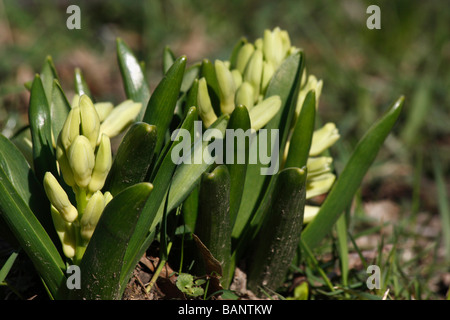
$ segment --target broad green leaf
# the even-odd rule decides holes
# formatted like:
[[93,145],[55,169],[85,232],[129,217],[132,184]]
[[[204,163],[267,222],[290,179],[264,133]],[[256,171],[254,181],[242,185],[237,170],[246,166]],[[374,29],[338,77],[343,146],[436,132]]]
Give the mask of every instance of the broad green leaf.
[[[171,158],[171,152],[176,145],[181,142],[176,137],[167,151],[165,156],[162,160],[156,167],[157,171],[154,177],[151,177],[150,181],[153,185],[155,189],[151,193],[143,209],[138,223],[130,240],[125,258],[125,263],[122,274],[123,287],[131,274],[140,258],[149,245],[154,234],[153,232],[163,216],[157,216],[161,204],[163,204],[171,180],[176,167]],[[198,117],[197,109],[193,106],[188,113],[180,129],[191,131],[193,127],[194,122]]]
[[85,94],[89,96],[94,103],[95,101],[94,97],[91,94],[89,87],[86,82],[82,72],[80,68],[75,68],[74,72],[75,92],[79,96]]
[[221,264],[222,270],[222,277],[220,282],[225,289],[228,289],[232,276],[232,270],[230,270],[231,248],[231,231],[229,210],[230,208],[230,175],[226,165],[220,165],[214,169],[211,173],[204,173],[201,180],[199,194],[199,206],[195,233],[209,250],[213,257]]
[[106,181],[104,189],[110,191],[113,196],[130,186],[145,180],[147,173],[154,156],[154,149],[156,144],[157,134],[157,130],[155,126],[142,122],[137,122],[131,126],[125,135],[118,149]]
[[156,126],[158,131],[158,135],[155,152],[158,155],[163,146],[166,133],[173,117],[181,86],[186,64],[186,57],[182,56],[176,60],[165,76],[158,85],[151,96],[144,114],[143,121]]
[[253,243],[250,253],[248,279],[248,286],[254,293],[258,292],[260,287],[268,288],[276,291],[283,281],[296,252],[300,238],[303,222],[303,216],[306,194],[306,168],[301,169],[299,168],[286,168],[277,175],[272,196],[257,237]]
[[[272,129],[278,129],[278,139],[280,148],[279,157],[283,156],[287,136],[295,109],[301,77],[303,70],[304,60],[303,53],[300,52],[287,58],[276,71],[268,86],[266,93],[266,98],[275,95],[279,95],[282,101],[282,105],[279,112],[264,128],[268,130],[267,141],[260,141],[260,134],[257,139],[253,139],[250,148],[251,152],[259,152],[257,148],[261,143],[266,143],[271,140]],[[237,220],[234,226],[233,233],[233,238],[238,238],[246,226],[250,222],[251,217],[258,208],[258,204],[263,200],[266,190],[272,177],[261,175],[260,169],[267,166],[260,163],[247,165],[247,170],[244,189],[242,198],[247,200],[241,202]]]
[[306,166],[313,135],[314,132],[316,104],[315,97],[315,91],[311,89],[306,96],[298,119],[295,125],[291,140],[290,141],[288,155],[284,166],[285,168],[294,167],[301,167]]
[[127,188],[114,197],[105,208],[95,230],[80,264],[81,276],[81,289],[71,291],[73,298],[92,300],[112,300],[120,299],[121,285],[121,274],[126,250],[137,223],[142,210],[153,188],[152,184],[143,182]]
[[186,69],[180,90],[181,92],[186,93],[191,88],[193,84],[195,79],[197,79],[200,72],[201,64],[197,63],[187,68]]
[[[227,165],[230,175],[230,218],[231,228],[233,228],[239,209],[241,203],[249,157],[250,148],[249,148],[251,136],[251,126],[250,119],[247,107],[238,104],[235,108],[230,117],[227,128],[237,135],[239,137],[244,137],[244,141],[241,139],[231,139],[231,135],[226,134],[225,141],[225,160],[227,157],[227,152],[232,150],[232,163],[228,160],[224,161]],[[242,163],[242,155],[245,155]],[[244,135],[249,132],[249,135]],[[245,144],[241,144],[242,141]],[[227,145],[231,145],[228,148]]]
[[50,214],[50,204],[41,185],[36,178],[26,160],[22,154],[12,142],[2,135],[0,135],[0,166],[20,196],[31,209],[44,228],[50,235],[52,239],[58,239],[55,234],[52,220]]
[[150,90],[142,67],[130,49],[121,38],[116,39],[117,51],[117,57],[126,95],[128,99],[130,99],[136,102],[141,102],[143,107],[142,108],[138,119],[142,119],[145,109],[150,97]]
[[53,146],[52,139],[51,117],[50,110],[43,86],[39,75],[36,75],[34,79],[31,91],[29,109],[29,121],[33,146],[34,170],[39,181],[42,181],[44,174],[49,170],[54,176],[58,176],[56,167],[56,163]]
[[315,218],[305,229],[303,236],[304,242],[313,250],[329,232],[343,211],[349,206],[367,171],[375,159],[383,143],[397,121],[403,105],[404,98],[400,97],[388,110],[366,133],[358,143],[350,158],[335,183]]
[[65,265],[57,249],[54,245],[51,239],[25,201],[9,178],[2,165],[0,168],[0,212],[2,217],[7,224],[22,248],[32,261],[38,273],[42,278],[46,286],[53,297],[62,297],[66,279],[63,272]]

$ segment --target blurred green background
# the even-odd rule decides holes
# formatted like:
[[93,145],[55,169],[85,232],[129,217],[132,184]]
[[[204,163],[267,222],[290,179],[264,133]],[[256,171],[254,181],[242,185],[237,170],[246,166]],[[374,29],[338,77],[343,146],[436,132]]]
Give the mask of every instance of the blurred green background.
[[[151,88],[162,78],[162,53],[165,46],[170,46],[176,55],[186,55],[190,64],[203,58],[216,59],[227,59],[236,41],[243,36],[252,41],[263,34],[264,29],[278,26],[288,31],[293,45],[303,48],[306,54],[308,71],[324,81],[319,110],[322,121],[336,122],[342,137],[333,150],[338,171],[360,137],[401,94],[407,98],[401,118],[369,173],[359,196],[361,201],[389,200],[399,206],[402,217],[417,225],[417,215],[424,212],[429,219],[433,217],[443,218],[436,239],[450,238],[450,223],[444,223],[449,215],[448,202],[450,155],[450,2],[438,0],[424,1],[413,0],[379,1],[344,0],[340,1],[310,0],[277,1],[261,0],[240,1],[236,0],[220,1],[183,0],[149,1],[61,1],[0,0],[0,132],[9,137],[27,122],[28,93],[22,85],[39,72],[47,54],[53,57],[63,88],[69,97],[73,91],[74,67],[81,68],[96,100],[110,100],[116,103],[125,97],[116,58],[115,37],[122,37],[144,63]],[[66,26],[67,8],[71,4],[77,4],[81,10],[81,30],[68,30]],[[368,30],[366,8],[373,3],[381,8],[381,30]]]

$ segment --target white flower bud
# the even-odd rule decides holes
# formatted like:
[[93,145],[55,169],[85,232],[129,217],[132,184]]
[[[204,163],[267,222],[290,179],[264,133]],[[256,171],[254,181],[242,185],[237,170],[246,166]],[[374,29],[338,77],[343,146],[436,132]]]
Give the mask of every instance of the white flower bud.
[[72,169],[73,174],[75,182],[79,187],[86,188],[91,180],[92,172],[93,168],[95,164],[95,159],[94,150],[91,145],[90,141],[84,136],[80,134],[75,140],[72,144],[69,149],[68,156],[69,163]]
[[67,222],[73,222],[78,216],[78,212],[76,208],[72,205],[66,193],[57,180],[49,171],[45,173],[43,183],[44,189],[50,202],[58,211],[63,219]]

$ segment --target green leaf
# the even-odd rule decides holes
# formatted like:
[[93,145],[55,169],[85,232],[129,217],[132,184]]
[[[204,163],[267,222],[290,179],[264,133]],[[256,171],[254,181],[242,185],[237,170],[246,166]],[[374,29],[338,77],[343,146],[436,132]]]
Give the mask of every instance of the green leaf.
[[5,280],[13,265],[18,255],[18,252],[13,252],[9,257],[0,270],[0,284],[4,283],[4,279]]
[[[226,135],[225,140],[225,147],[230,143],[230,148],[226,147],[225,158],[226,159],[228,150],[233,152],[233,163],[227,160],[226,162],[230,175],[231,180],[230,193],[230,217],[231,229],[234,226],[242,199],[250,150],[250,136],[245,136],[244,141],[244,145],[240,144],[240,139],[233,139],[231,142],[231,136]],[[238,104],[235,108],[230,117],[227,128],[238,134],[242,131],[244,134],[247,132],[253,134],[249,130],[251,127],[250,119],[247,107]],[[241,155],[244,155],[244,163],[239,163]],[[233,144],[233,148],[231,150],[231,143]]]
[[301,167],[306,166],[313,135],[314,131],[316,106],[315,97],[315,91],[311,89],[306,96],[298,119],[295,125],[289,147],[288,155],[284,166],[285,168],[294,167]]
[[366,133],[358,143],[339,177],[335,183],[315,218],[305,229],[303,236],[304,242],[313,250],[320,242],[329,232],[343,211],[349,206],[367,171],[375,159],[380,148],[395,124],[399,116],[405,99],[401,96],[388,110]]
[[[278,129],[278,139],[280,148],[279,157],[283,156],[287,136],[295,109],[301,77],[303,71],[304,59],[303,53],[300,52],[287,58],[280,66],[275,73],[268,86],[265,97],[269,97],[273,95],[279,95],[281,99],[282,103],[280,110],[277,114],[264,128],[268,130],[267,141],[260,141],[260,134],[257,139],[253,139],[250,151],[259,154],[259,150],[254,147],[271,140],[272,129]],[[262,202],[265,195],[265,191],[270,183],[272,176],[267,176],[261,175],[260,169],[267,166],[260,163],[247,165],[247,170],[244,189],[242,198],[246,201],[242,201],[239,210],[238,217],[233,230],[233,237],[237,239],[243,231],[251,219],[252,215],[258,210],[258,204]]]
[[118,38],[116,41],[117,49],[117,57],[126,95],[128,99],[130,99],[136,102],[141,102],[143,107],[139,116],[138,119],[142,119],[145,109],[150,97],[150,91],[143,69],[131,50],[122,39]]
[[244,37],[242,37],[235,45],[230,56],[230,70],[232,70],[236,68],[236,61],[239,51],[242,47],[242,46],[248,42],[246,38]]
[[[191,158],[191,163],[181,163],[177,168],[174,175],[172,184],[169,195],[168,212],[179,206],[184,201],[200,180],[202,174],[214,165],[214,163],[209,163],[204,161],[203,156],[200,163],[196,163],[195,159]],[[224,138],[227,124],[229,119],[229,115],[223,115],[216,120],[210,127],[210,129],[218,129]],[[211,141],[202,141],[198,140],[191,149],[191,154],[194,158],[197,153],[198,154],[204,155],[206,149],[210,145]]]
[[158,155],[163,146],[166,132],[171,122],[179,95],[181,85],[186,65],[186,57],[182,56],[176,60],[154,91],[148,103],[143,119],[143,121],[156,126],[158,131],[158,137],[155,149],[155,153]]
[[299,243],[303,222],[303,216],[306,193],[306,169],[292,168],[287,168],[280,172],[276,177],[272,195],[262,224],[251,250],[252,254],[250,261],[248,276],[248,287],[255,293],[259,291],[261,287],[277,290],[283,281],[294,257]]
[[[122,282],[124,287],[135,266],[150,243],[153,236],[153,232],[163,216],[158,214],[161,204],[164,204],[164,200],[172,178],[176,165],[171,158],[171,152],[176,145],[182,141],[174,140],[165,155],[156,167],[157,170],[154,176],[150,180],[154,187],[143,209],[137,225],[128,246],[125,258],[125,263],[122,275]],[[192,107],[186,116],[184,121],[181,126],[181,129],[192,131],[194,121],[198,119],[198,114],[196,108]]]
[[49,104],[50,104],[52,100],[53,82],[58,79],[58,75],[51,56],[47,56],[44,64],[42,68],[40,76],[42,81],[45,93]]
[[121,285],[121,274],[124,263],[124,256],[142,210],[153,188],[152,184],[143,182],[130,187],[124,190],[112,199],[105,208],[95,230],[80,264],[81,276],[81,289],[77,290],[72,290],[72,298],[92,300],[110,300],[120,299]]
[[220,105],[220,101],[219,99],[220,95],[219,86],[214,66],[210,60],[204,59],[202,62],[199,78],[204,77],[207,83],[208,91],[214,111],[216,115],[221,115]]
[[[0,213],[22,248],[32,261],[38,273],[42,278],[45,284],[48,288],[52,296],[56,297],[63,294],[61,286],[65,285],[65,277],[63,273],[65,265],[56,247],[42,225],[29,207],[28,202],[32,202],[30,198],[38,194],[31,194],[30,185],[25,181],[27,175],[32,174],[23,157],[13,144],[1,135],[0,170]],[[12,161],[6,157],[16,155],[18,157]],[[49,206],[46,211],[40,214],[49,213]],[[42,200],[46,197],[34,200]]]
[[201,64],[197,63],[187,68],[186,69],[180,90],[181,92],[186,93],[192,86],[195,80],[197,79],[200,72]]
[[114,196],[126,188],[137,183],[144,181],[153,158],[157,137],[157,130],[155,126],[142,122],[137,122],[130,127],[123,139],[118,149],[106,181],[105,183],[104,190],[108,190]]
[[56,78],[53,82],[51,99],[50,108],[51,120],[53,137],[56,142],[62,128],[69,113],[71,108],[70,104],[65,95],[57,79]]
[[89,96],[93,102],[95,101],[94,97],[91,94],[89,87],[86,82],[84,78],[83,74],[80,68],[75,68],[74,72],[75,92],[79,96],[85,94]]
[[173,64],[175,62],[176,58],[173,52],[170,48],[171,47],[166,46],[164,49],[163,54],[163,74],[166,74],[167,72]]
[[221,284],[227,290],[232,278],[232,270],[230,270],[231,248],[231,238],[230,217],[229,213],[230,205],[230,175],[226,165],[220,165],[210,173],[204,173],[200,184],[199,197],[199,205],[196,229],[196,234],[214,257],[222,265],[222,273]]
[[29,121],[31,133],[33,148],[34,170],[39,181],[42,181],[45,173],[49,170],[54,176],[58,176],[56,167],[56,163],[52,141],[51,124],[51,117],[50,110],[43,86],[39,75],[36,75],[31,90],[29,110]]

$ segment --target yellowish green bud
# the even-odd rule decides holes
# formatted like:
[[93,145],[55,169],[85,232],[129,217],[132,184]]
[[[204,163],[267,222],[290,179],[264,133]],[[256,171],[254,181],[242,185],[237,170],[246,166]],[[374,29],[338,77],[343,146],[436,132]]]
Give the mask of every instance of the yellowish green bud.
[[66,151],[67,151],[72,143],[80,134],[80,107],[73,107],[70,111],[67,117],[60,134],[61,136],[61,141]]
[[87,137],[90,142],[93,149],[95,149],[99,137],[100,123],[99,117],[90,98],[86,95],[82,95],[80,99],[80,107],[81,129],[81,134]]
[[252,43],[246,43],[241,47],[237,56],[236,63],[236,69],[243,75],[247,65],[247,64],[255,49]]
[[330,122],[326,124],[321,128],[314,131],[311,144],[310,152],[310,156],[316,156],[320,154],[325,150],[331,146],[338,140],[340,136],[338,130],[335,125],[335,124]]
[[252,109],[254,105],[254,90],[252,86],[252,85],[247,82],[243,82],[239,88],[238,89],[236,93],[235,101],[236,105],[242,105],[246,106],[248,110]]
[[261,50],[262,52],[263,48],[263,39],[261,38],[257,38],[259,39],[256,39],[254,43],[255,47],[257,50]]
[[72,99],[71,107],[74,108],[74,107],[78,107],[79,105],[80,100],[80,96],[77,94],[75,94]]
[[213,109],[210,98],[208,92],[206,80],[203,76],[199,81],[198,86],[198,90],[197,101],[199,110],[199,114],[206,128],[207,128],[218,119]]
[[307,159],[308,178],[317,176],[331,171],[331,167],[330,166],[333,160],[331,157],[311,157]]
[[105,205],[104,203],[105,207],[106,207],[106,206],[113,198],[112,194],[108,191],[104,193],[104,197]]
[[281,39],[282,45],[283,58],[285,58],[288,54],[289,50],[291,47],[291,43],[289,35],[287,31],[285,30],[280,30],[280,34],[279,35]]
[[316,177],[310,178],[307,180],[306,191],[306,199],[309,199],[314,197],[328,192],[333,184],[336,178],[334,174],[330,173],[325,173],[327,174],[323,174]]
[[225,63],[220,60],[215,60],[215,69],[219,87],[220,108],[223,114],[231,114],[235,107],[234,103],[234,99],[236,88],[231,71],[226,67]]
[[56,148],[56,157],[59,167],[60,173],[62,176],[64,180],[67,185],[72,187],[75,185],[75,181],[73,177],[73,173],[68,160],[66,153],[62,144],[61,139],[58,139],[58,142]]
[[274,95],[264,100],[255,106],[249,111],[249,115],[251,122],[251,126],[253,130],[258,130],[265,126],[276,114],[279,110],[281,106],[281,99],[278,95]]
[[58,211],[63,219],[67,222],[73,222],[78,216],[78,212],[76,208],[72,205],[66,193],[57,180],[50,172],[46,172],[43,182],[45,191],[50,202]]
[[94,104],[94,107],[99,117],[100,122],[103,122],[113,109],[114,107],[112,103],[108,102],[99,102]]
[[283,49],[282,38],[281,40],[279,29],[272,31],[266,29],[264,33],[263,44],[263,51],[265,59],[270,62],[275,66],[279,65],[283,59]]
[[92,173],[95,163],[95,159],[94,150],[91,145],[90,141],[84,136],[80,134],[75,140],[72,144],[69,149],[68,156],[69,163],[72,169],[73,174],[75,182],[79,187],[86,188],[91,180]]
[[51,204],[51,214],[54,226],[58,236],[62,245],[62,249],[65,256],[71,259],[75,256],[76,248],[76,239],[72,223],[66,222],[62,217],[57,209]]
[[82,217],[80,221],[80,232],[81,236],[86,242],[90,240],[94,232],[96,225],[97,225],[102,213],[105,206],[105,203],[103,195],[100,191],[96,191],[92,196],[87,203]]
[[110,139],[106,135],[102,135],[102,136],[95,159],[95,164],[92,172],[92,176],[90,181],[88,187],[89,192],[93,193],[101,189],[104,185],[107,176],[111,167],[112,163],[112,159]]
[[319,211],[320,207],[315,206],[305,205],[304,210],[304,214],[303,223],[306,224],[312,221],[317,215]]
[[307,94],[310,90],[314,90],[315,91],[316,103],[316,108],[318,107],[320,95],[322,90],[323,85],[323,81],[321,80],[317,80],[317,78],[313,75],[309,75],[307,79],[307,81],[304,87],[299,93],[295,112],[297,116],[299,115],[305,99]]
[[272,63],[264,60],[263,65],[262,84],[261,83],[262,90],[264,93],[275,71],[275,69]]
[[126,100],[114,108],[113,109],[103,122],[100,127],[100,134],[106,134],[110,138],[115,137],[128,127],[137,117],[142,107],[142,103],[137,103],[131,100]]
[[253,86],[254,90],[254,100],[257,100],[260,93],[260,89],[262,77],[263,67],[263,55],[262,51],[258,49],[253,54],[249,61],[247,66],[243,77],[243,81],[248,82]]
[[237,89],[241,85],[243,80],[242,79],[242,74],[236,69],[232,69],[231,72],[235,86]]

